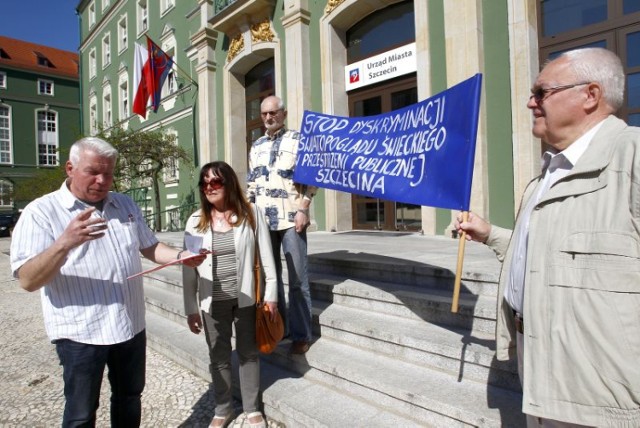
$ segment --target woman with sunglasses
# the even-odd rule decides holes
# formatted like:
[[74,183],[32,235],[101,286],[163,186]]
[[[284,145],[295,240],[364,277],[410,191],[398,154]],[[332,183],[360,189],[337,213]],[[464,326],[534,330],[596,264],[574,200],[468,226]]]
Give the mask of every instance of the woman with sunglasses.
[[240,381],[243,409],[249,426],[257,428],[266,426],[263,416],[259,409],[259,391],[260,385],[259,360],[255,337],[256,318],[254,277],[253,272],[256,239],[260,250],[260,257],[266,283],[264,300],[274,315],[277,311],[277,283],[268,227],[261,212],[248,202],[234,170],[225,162],[215,161],[201,167],[199,179],[200,209],[191,215],[186,224],[185,233],[185,249],[195,246],[212,252],[197,269],[183,269],[183,286],[185,310],[190,330],[197,335],[204,329],[209,349],[211,363],[210,367],[216,402],[215,415],[209,427],[225,427],[234,419],[231,385],[232,324],[236,332],[235,342],[240,366]]

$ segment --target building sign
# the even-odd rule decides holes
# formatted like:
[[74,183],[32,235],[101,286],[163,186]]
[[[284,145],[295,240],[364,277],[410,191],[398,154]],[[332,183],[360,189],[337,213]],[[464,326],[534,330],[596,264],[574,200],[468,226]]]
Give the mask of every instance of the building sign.
[[347,91],[391,79],[403,75],[417,71],[416,50],[415,42],[368,58],[345,66],[345,82]]

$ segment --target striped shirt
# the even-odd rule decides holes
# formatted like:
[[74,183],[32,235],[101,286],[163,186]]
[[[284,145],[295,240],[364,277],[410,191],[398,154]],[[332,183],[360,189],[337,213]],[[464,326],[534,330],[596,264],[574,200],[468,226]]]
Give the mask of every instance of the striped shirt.
[[234,235],[233,228],[226,232],[213,232],[212,239],[212,249],[216,252],[212,258],[213,282],[212,300],[218,301],[238,298],[237,274]]
[[[154,234],[147,226],[137,205],[128,196],[111,192],[104,202],[102,214],[109,224],[104,237],[85,243],[71,250],[59,273],[40,290],[46,331],[51,341],[64,338],[83,343],[105,345],[120,343],[130,339],[145,328],[142,276],[127,281],[128,276],[141,271],[140,249],[151,247],[158,242]],[[11,266],[14,277],[18,277],[20,267],[26,262],[49,248],[71,222],[87,205],[75,198],[64,182],[59,190],[39,198],[27,205],[14,229],[11,245]]]

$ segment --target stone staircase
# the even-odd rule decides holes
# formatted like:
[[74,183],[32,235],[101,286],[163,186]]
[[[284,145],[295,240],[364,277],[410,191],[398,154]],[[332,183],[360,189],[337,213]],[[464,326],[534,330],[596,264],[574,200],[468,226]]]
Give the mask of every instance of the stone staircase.
[[[451,263],[455,263],[456,242],[442,237],[385,237],[381,235],[358,236],[313,233],[308,236],[315,342],[304,356],[287,355],[289,343],[286,339],[272,355],[263,356],[261,366],[264,409],[266,416],[289,427],[362,427],[366,426],[433,427],[477,426],[482,427],[518,427],[526,425],[520,410],[521,396],[515,363],[498,362],[495,358],[493,332],[495,326],[497,265],[491,253],[474,247],[464,274],[459,313],[450,313],[453,278]],[[179,269],[167,268],[145,276],[149,345],[208,380],[208,354],[204,337],[188,332],[182,306],[181,276]]]

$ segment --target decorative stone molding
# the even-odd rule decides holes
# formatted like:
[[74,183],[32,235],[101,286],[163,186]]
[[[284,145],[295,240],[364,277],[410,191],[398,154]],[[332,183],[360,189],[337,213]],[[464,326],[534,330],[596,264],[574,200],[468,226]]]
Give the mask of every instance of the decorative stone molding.
[[243,34],[238,34],[230,43],[227,58],[228,63],[232,61],[244,48],[244,39]]
[[275,36],[275,35],[271,28],[270,22],[267,18],[265,21],[252,25],[250,29],[252,43],[267,42],[272,42]]
[[325,14],[329,14],[337,7],[345,1],[343,0],[328,0],[325,9]]
[[165,24],[161,33],[160,39],[163,41],[168,37],[175,34],[175,28],[170,24]]
[[277,0],[237,0],[209,20],[209,24],[217,31],[224,33],[228,38],[234,38],[238,33],[242,33],[246,31],[248,26],[268,20],[273,16]]

